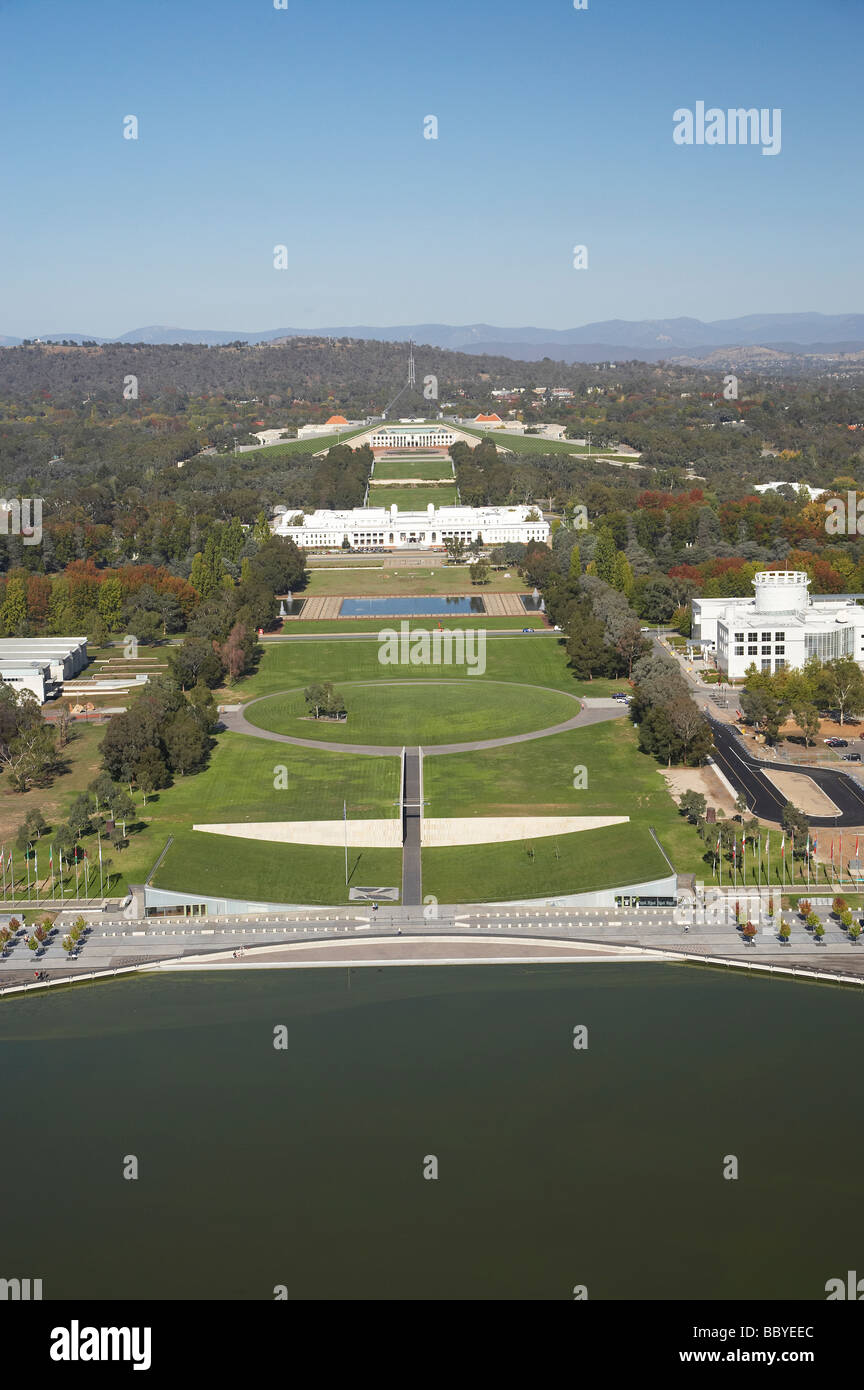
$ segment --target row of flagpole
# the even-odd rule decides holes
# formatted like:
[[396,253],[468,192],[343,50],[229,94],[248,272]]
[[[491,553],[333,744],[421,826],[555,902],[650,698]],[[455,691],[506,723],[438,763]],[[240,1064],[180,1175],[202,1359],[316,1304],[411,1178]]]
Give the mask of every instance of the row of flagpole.
[[[786,870],[786,835],[784,831],[781,839],[779,851],[781,871],[781,878],[775,886],[795,886],[795,843],[794,832],[790,832],[790,842],[792,866],[791,873],[791,885]],[[713,859],[713,875],[719,886],[723,886],[723,867],[722,834],[718,833]],[[808,833],[804,853],[806,868],[806,884],[809,889],[811,879],[811,860],[818,849],[818,839]],[[731,845],[733,886],[738,886],[739,876],[739,842],[737,831]],[[753,871],[755,884],[762,885],[762,837],[761,832],[753,847],[756,854],[756,867]],[[747,835],[742,828],[740,839],[740,860],[741,884],[746,885],[747,867],[746,863]],[[832,836],[829,859],[823,862],[827,877],[829,863],[832,883],[837,880],[838,875],[835,869],[834,840]],[[771,886],[770,831],[765,834],[766,886]],[[842,886],[843,874],[842,831],[839,835],[838,857],[839,863],[839,880]],[[854,856],[849,862],[858,862],[859,838],[856,836]],[[818,884],[819,860],[815,864],[814,887]],[[850,885],[855,886],[857,881],[849,872]]]
[[[60,900],[66,900],[65,881],[66,873],[74,862],[75,878],[75,898],[80,898],[80,872],[81,860],[77,854],[80,847],[84,862],[84,897],[89,897],[88,886],[91,877],[95,878],[95,864],[91,865],[90,857],[82,847],[77,846],[72,858],[67,854],[67,868],[65,872],[62,850],[58,849],[59,875],[55,877],[53,844],[49,844],[49,868],[52,900],[56,900],[57,877],[59,878]],[[2,873],[2,893],[5,902],[10,894],[14,902],[16,881],[14,862],[14,850],[7,853],[5,843],[0,848],[0,869]],[[37,901],[40,896],[40,886],[38,862],[38,843],[31,842],[25,855],[27,875],[26,881],[27,901],[31,900],[32,885],[35,884]],[[104,895],[104,879],[101,836],[97,836],[98,842],[99,889],[100,897]],[[30,849],[33,849],[34,869],[32,884],[30,871]],[[21,889],[25,885],[22,878]],[[47,890],[43,896],[47,897]]]

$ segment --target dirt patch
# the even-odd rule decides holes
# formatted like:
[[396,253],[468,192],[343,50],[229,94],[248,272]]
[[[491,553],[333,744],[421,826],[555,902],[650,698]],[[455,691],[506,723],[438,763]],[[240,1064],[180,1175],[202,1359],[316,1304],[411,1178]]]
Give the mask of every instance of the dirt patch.
[[[843,724],[830,719],[822,719],[820,727],[820,731],[816,739],[817,747],[825,737],[842,737],[851,740],[862,736],[862,721],[847,719]],[[792,738],[804,741],[800,729],[794,720],[790,718],[780,728],[780,736],[784,738]]]
[[734,800],[710,767],[660,769],[672,797],[678,802],[685,791],[694,791],[705,796],[707,804],[717,809],[722,809],[727,817],[735,814]]

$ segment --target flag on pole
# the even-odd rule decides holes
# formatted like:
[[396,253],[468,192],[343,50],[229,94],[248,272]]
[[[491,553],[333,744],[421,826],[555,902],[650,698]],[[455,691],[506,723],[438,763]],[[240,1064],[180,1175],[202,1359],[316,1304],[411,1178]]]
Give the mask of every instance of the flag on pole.
[[781,859],[785,857],[785,833],[781,839],[780,852]]

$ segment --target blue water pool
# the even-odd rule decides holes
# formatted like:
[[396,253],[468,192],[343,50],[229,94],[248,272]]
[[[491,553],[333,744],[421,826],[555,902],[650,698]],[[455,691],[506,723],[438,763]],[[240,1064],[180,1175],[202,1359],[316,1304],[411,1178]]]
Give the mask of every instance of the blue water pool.
[[366,617],[371,616],[396,617],[485,614],[485,606],[481,597],[462,596],[446,597],[379,598],[343,599],[340,609],[340,617]]

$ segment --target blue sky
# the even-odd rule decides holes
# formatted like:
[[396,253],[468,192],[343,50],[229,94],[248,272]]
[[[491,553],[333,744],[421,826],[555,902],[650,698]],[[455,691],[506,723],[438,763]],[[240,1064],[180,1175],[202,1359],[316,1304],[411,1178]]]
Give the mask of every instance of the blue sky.
[[[863,312],[862,0],[593,0],[580,12],[567,0],[413,0],[289,0],[285,11],[268,0],[0,0],[1,333],[20,335],[79,330],[107,336],[150,324],[252,331],[283,326],[477,321],[562,328],[605,318],[723,317],[760,312]],[[701,100],[709,106],[782,108],[782,150],[770,158],[757,147],[675,145],[672,112]],[[141,121],[138,141],[122,139],[122,120],[132,113]],[[589,269],[571,268],[575,243],[588,245]],[[288,246],[289,269],[273,269],[274,245]],[[423,119],[438,116],[439,139],[423,139]]]

